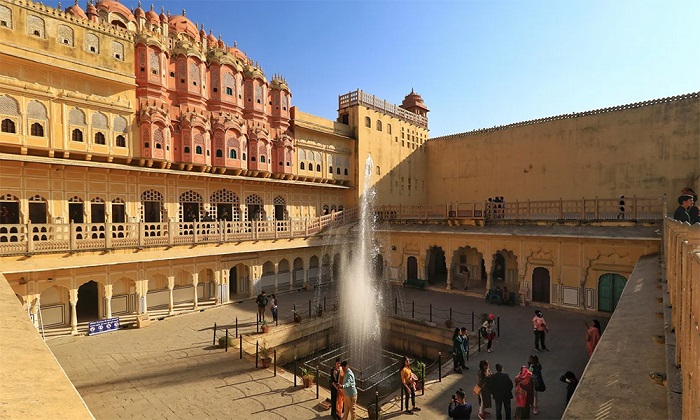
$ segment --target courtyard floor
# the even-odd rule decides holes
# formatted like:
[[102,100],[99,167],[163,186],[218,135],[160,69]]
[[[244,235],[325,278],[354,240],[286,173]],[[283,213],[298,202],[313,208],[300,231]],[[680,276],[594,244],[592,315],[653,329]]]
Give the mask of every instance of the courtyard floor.
[[[95,336],[66,336],[49,338],[47,343],[94,415],[98,419],[166,418],[171,419],[233,418],[298,419],[330,418],[329,411],[320,411],[318,403],[328,395],[325,391],[317,400],[314,388],[293,387],[291,375],[279,369],[276,378],[271,369],[257,369],[249,358],[239,359],[237,348],[226,352],[212,346],[212,324],[231,324],[237,316],[240,322],[255,319],[255,303],[247,301],[167,318],[142,329],[127,329]],[[417,396],[417,403],[423,410],[409,415],[400,412],[398,397],[385,403],[381,410],[387,417],[404,416],[427,419],[446,418],[450,396],[460,387],[469,391],[475,386],[478,361],[486,358],[495,372],[495,363],[501,363],[511,379],[535,349],[531,321],[535,307],[506,307],[486,304],[482,299],[457,292],[392,288],[394,295],[408,317],[414,300],[418,309],[415,318],[428,320],[427,306],[432,304],[437,315],[452,307],[457,325],[471,328],[471,316],[466,314],[494,313],[501,319],[501,335],[494,343],[494,352],[488,355],[484,347],[480,353],[472,354],[468,365],[472,368],[463,374],[451,373],[447,363],[441,383],[435,375],[430,376],[424,396]],[[547,390],[539,396],[540,419],[560,418],[565,408],[565,386],[558,378],[567,370],[572,370],[579,378],[587,362],[584,322],[597,318],[606,327],[608,314],[596,312],[586,313],[542,308],[550,330],[547,339],[548,352],[539,353]],[[301,307],[317,296],[315,290],[279,294],[281,322],[287,320],[294,302]],[[468,401],[475,407],[471,418],[476,418],[477,399],[468,391]],[[254,331],[255,326],[248,325],[244,331]]]

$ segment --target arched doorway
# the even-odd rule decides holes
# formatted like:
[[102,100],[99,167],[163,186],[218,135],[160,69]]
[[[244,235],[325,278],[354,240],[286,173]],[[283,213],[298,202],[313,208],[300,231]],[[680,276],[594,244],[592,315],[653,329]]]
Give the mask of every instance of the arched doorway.
[[618,274],[606,273],[599,278],[598,287],[598,310],[606,312],[612,312],[615,310],[625,286],[627,280],[622,276]]
[[314,285],[319,281],[320,273],[319,262],[319,258],[316,256],[312,256],[309,261],[308,276],[308,280],[309,284]]
[[413,256],[409,256],[407,260],[407,279],[418,279],[418,265],[417,258]]
[[298,287],[303,285],[304,279],[304,267],[302,258],[299,257],[294,260],[293,265],[293,270],[292,275],[293,279],[292,282],[293,286]]
[[428,249],[427,268],[427,279],[428,283],[433,284],[446,283],[447,277],[447,268],[445,254],[442,248],[438,246],[433,246]]
[[545,268],[541,267],[537,267],[533,270],[532,279],[533,288],[532,291],[532,300],[536,302],[550,303],[550,275],[549,271]]
[[77,321],[80,322],[94,321],[99,319],[99,306],[98,287],[98,283],[92,280],[80,286],[78,290],[78,300],[76,306]]

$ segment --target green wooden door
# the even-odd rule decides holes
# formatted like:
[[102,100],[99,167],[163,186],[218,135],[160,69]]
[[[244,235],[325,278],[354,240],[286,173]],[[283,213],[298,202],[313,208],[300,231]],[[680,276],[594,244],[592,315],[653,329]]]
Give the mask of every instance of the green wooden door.
[[617,305],[621,296],[623,290],[627,280],[622,276],[618,274],[607,273],[600,277],[598,285],[598,310],[608,312],[613,312]]

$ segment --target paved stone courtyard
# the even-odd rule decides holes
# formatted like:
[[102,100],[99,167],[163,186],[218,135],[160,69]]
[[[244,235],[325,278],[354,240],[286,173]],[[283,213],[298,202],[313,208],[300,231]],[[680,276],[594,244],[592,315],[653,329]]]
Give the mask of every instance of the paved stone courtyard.
[[[145,329],[130,329],[94,336],[59,337],[51,338],[47,342],[71,380],[97,419],[143,418],[192,419],[214,418],[259,419],[299,419],[330,418],[328,411],[319,411],[318,402],[329,394],[322,391],[320,399],[316,399],[315,388],[293,387],[291,375],[278,369],[278,375],[274,378],[272,369],[257,369],[249,358],[239,359],[238,349],[229,349],[228,353],[212,346],[212,324],[232,323],[234,319],[255,319],[255,304],[251,301],[158,320]],[[531,322],[534,307],[507,307],[488,305],[481,298],[468,296],[458,292],[421,291],[399,288],[397,294],[403,302],[419,301],[423,304],[468,313],[492,312],[501,316],[501,337],[494,342],[494,353],[481,352],[473,355],[468,365],[472,368],[464,374],[451,374],[447,364],[443,372],[446,376],[438,384],[436,374],[430,376],[425,396],[419,396],[417,402],[424,410],[409,416],[419,418],[447,418],[446,410],[452,393],[459,387],[469,391],[476,382],[476,372],[479,360],[488,359],[495,371],[495,363],[502,363],[511,377],[534,350]],[[605,327],[608,319],[601,313],[584,313],[543,309],[550,328],[547,344],[552,351],[540,354],[547,391],[540,395],[540,419],[560,418],[565,408],[565,386],[557,380],[564,371],[571,370],[580,376],[587,362],[583,322],[597,317]],[[283,294],[280,298],[280,314],[290,312],[293,300],[302,305],[315,295],[313,291]],[[399,412],[398,397],[383,404],[382,411],[389,416],[408,416]],[[469,394],[468,400],[475,406],[472,418],[476,418],[476,396]],[[456,317],[457,322],[471,328],[470,322]]]

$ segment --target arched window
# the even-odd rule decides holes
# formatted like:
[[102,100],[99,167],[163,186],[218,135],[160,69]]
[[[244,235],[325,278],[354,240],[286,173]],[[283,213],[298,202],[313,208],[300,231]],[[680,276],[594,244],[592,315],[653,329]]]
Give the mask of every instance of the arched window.
[[377,120],[376,125],[376,130],[378,131],[382,131],[382,124],[381,120]]
[[242,160],[245,161],[246,159],[246,153],[242,153]]
[[392,128],[391,124],[387,124],[387,134],[391,135],[392,133]]
[[149,142],[145,142],[144,144],[144,148],[150,148],[150,144]]
[[15,122],[9,119],[3,119],[1,123],[0,124],[0,131],[8,133],[16,133]]
[[266,159],[264,155],[262,156],[260,156],[260,161],[261,163],[265,163],[266,161]]
[[196,154],[200,154],[200,156],[203,152],[202,151],[202,147],[200,146],[196,146],[195,152]]
[[116,146],[119,147],[126,147],[126,140],[124,136],[122,135],[118,135],[116,138]]
[[81,142],[83,142],[83,134],[81,130],[79,129],[73,129],[71,137],[72,141]]
[[94,140],[95,144],[106,145],[104,133],[98,132],[96,134],[95,132]]
[[348,176],[348,170],[346,167],[344,170],[344,175],[347,176]]
[[33,123],[31,126],[30,131],[31,136],[42,137],[44,136],[44,129],[42,124],[38,123]]
[[301,162],[300,164],[300,168],[301,170],[305,170],[305,166],[304,162]]
[[11,29],[13,28],[12,21],[12,12],[8,7],[2,6],[0,4],[0,25],[1,27],[5,27]]
[[66,25],[59,24],[57,34],[57,40],[58,42],[66,45],[73,46],[74,35],[72,28]]
[[189,146],[185,146],[184,148],[184,152],[185,154],[189,154],[190,152],[190,148]]
[[341,170],[340,167],[337,167],[336,170],[336,174],[339,175],[341,174]]
[[216,157],[219,158],[223,157],[223,150],[219,149],[217,149],[216,152]]
[[316,170],[317,172],[321,172],[321,168],[320,164],[317,164],[316,166]]
[[331,166],[329,166],[329,174],[333,174],[333,167]]
[[231,149],[229,155],[231,159],[237,159],[237,154],[235,149]]
[[156,143],[155,144],[155,148],[158,149],[162,149],[162,144],[158,142]]
[[365,117],[365,125],[367,128],[371,128],[371,121],[370,117]]

